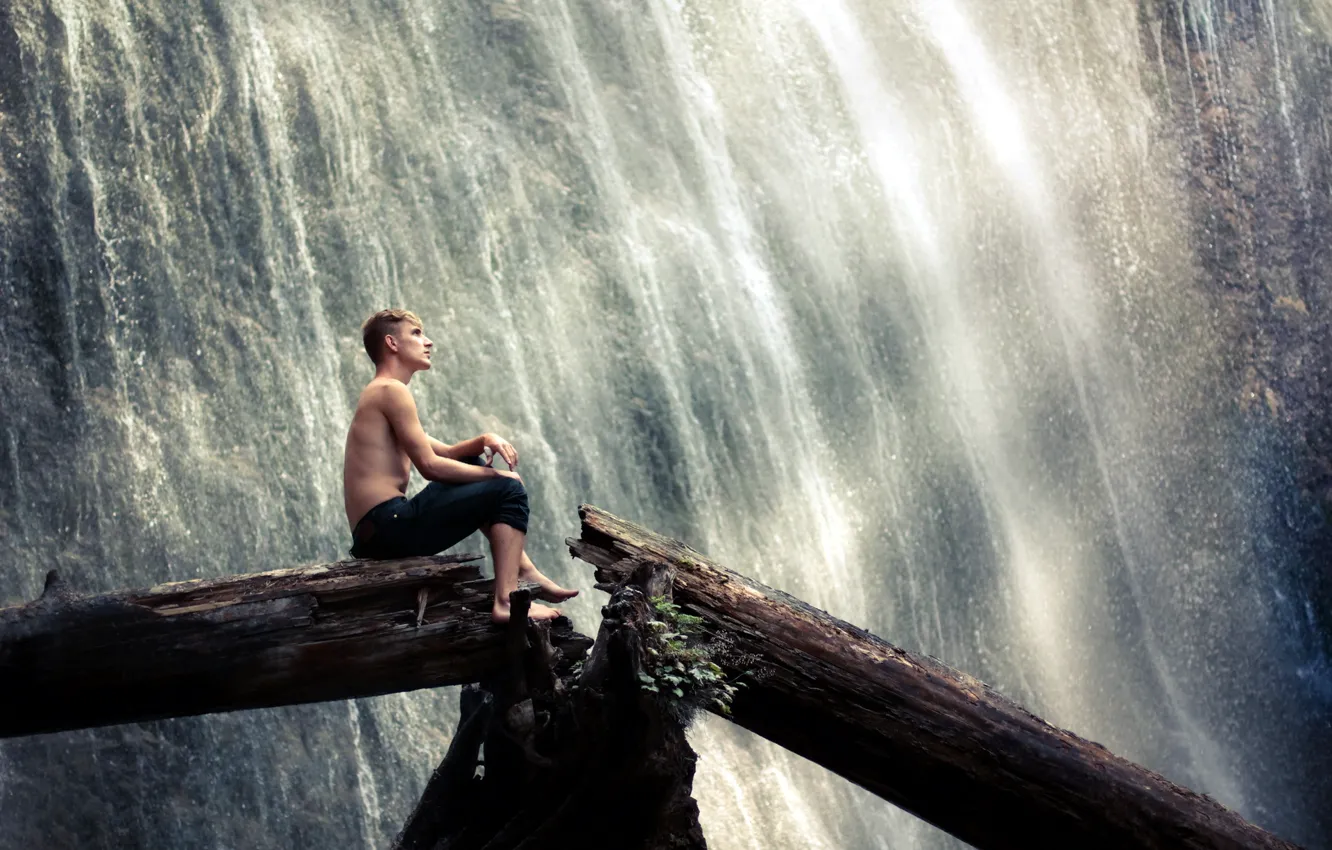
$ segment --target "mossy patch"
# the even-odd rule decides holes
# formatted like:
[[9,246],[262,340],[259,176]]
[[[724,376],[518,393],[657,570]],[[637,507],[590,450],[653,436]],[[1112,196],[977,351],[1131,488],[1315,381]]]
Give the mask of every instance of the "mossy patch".
[[650,597],[655,618],[648,623],[649,633],[646,637],[646,655],[644,670],[639,673],[640,686],[645,691],[659,695],[666,701],[669,711],[686,725],[701,711],[714,709],[724,715],[730,716],[733,698],[743,683],[738,679],[728,680],[723,670],[713,659],[720,646],[704,638],[703,619],[683,612],[679,606],[664,597]]

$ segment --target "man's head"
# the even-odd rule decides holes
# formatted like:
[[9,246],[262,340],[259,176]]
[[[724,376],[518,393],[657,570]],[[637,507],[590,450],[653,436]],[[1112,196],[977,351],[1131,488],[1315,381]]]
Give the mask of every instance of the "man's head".
[[411,311],[399,309],[386,309],[378,312],[367,319],[362,326],[364,346],[372,361],[379,367],[390,358],[395,358],[415,371],[430,368],[430,354],[433,343],[425,336],[422,323],[419,317]]

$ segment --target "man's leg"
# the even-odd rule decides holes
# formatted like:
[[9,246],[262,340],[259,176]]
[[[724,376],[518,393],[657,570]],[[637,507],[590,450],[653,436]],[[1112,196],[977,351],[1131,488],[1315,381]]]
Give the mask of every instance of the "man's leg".
[[[509,596],[517,587],[522,562],[524,558],[525,533],[505,523],[496,522],[482,528],[490,541],[495,570],[494,597],[492,616],[493,622],[507,622],[510,618]],[[559,610],[534,602],[530,606],[528,617],[534,619],[551,619],[561,614]]]
[[[496,576],[492,616],[498,623],[509,619],[509,594],[515,589],[520,578],[538,583],[541,587],[540,597],[549,601],[561,601],[577,594],[560,587],[540,573],[525,555],[524,548],[529,511],[526,491],[519,479],[497,478],[468,484],[450,485],[432,482],[410,500],[405,539],[402,543],[402,554],[431,554],[450,547],[478,529],[482,530],[490,541]],[[558,610],[535,604],[530,609],[529,617],[543,619],[560,615]]]
[[[526,552],[525,545],[520,554],[517,579],[537,583],[541,589],[537,597],[545,601],[559,603],[575,597],[579,594],[578,590],[564,588],[539,571]],[[491,530],[503,523],[488,524],[480,526],[480,530],[491,543],[493,557],[496,543]],[[498,559],[496,568],[498,577]]]

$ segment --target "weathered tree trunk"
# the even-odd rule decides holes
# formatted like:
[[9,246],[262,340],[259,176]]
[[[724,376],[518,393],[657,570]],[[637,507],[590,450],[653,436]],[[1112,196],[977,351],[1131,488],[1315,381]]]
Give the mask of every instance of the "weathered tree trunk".
[[1045,723],[979,681],[927,657],[916,656],[810,606],[716,564],[690,548],[590,506],[581,507],[582,539],[568,541],[573,554],[595,566],[598,582],[616,582],[645,563],[676,570],[673,599],[684,610],[701,618],[715,637],[733,645],[729,656],[714,659],[732,676],[744,674],[749,683],[733,701],[731,720],[833,771],[979,848],[1077,847],[1082,848],[1293,848],[1213,801],[1110,753],[1103,747]]
[[[358,697],[477,681],[504,664],[506,633],[490,623],[491,585],[474,566],[462,564],[478,556],[450,556],[389,561],[350,561],[213,580],[185,582],[85,598],[70,597],[52,572],[40,600],[0,610],[0,737],[195,714]],[[550,632],[556,644],[591,640],[573,633],[566,619]]]
[[[703,850],[706,846],[698,821],[697,806],[690,795],[696,757],[685,738],[683,726],[662,697],[643,691],[640,681],[653,611],[647,597],[669,592],[670,581],[649,568],[618,587],[606,609],[597,642],[579,676],[558,677],[562,653],[551,645],[545,623],[519,623],[528,601],[521,597],[514,602],[513,649],[510,674],[464,690],[462,718],[454,741],[395,845],[395,850],[494,850],[561,847],[630,850]],[[477,754],[484,736],[484,760]]]

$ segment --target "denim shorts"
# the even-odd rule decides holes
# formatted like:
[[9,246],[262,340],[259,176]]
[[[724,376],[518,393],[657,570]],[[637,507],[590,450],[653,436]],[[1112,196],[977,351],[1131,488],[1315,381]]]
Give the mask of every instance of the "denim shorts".
[[[431,482],[411,499],[399,495],[372,508],[356,526],[350,553],[355,558],[387,559],[435,554],[457,544],[485,524],[505,523],[523,532],[527,532],[529,511],[527,492],[521,481],[508,477],[498,477],[476,482],[457,484]],[[482,462],[477,458],[463,461],[478,465]]]

